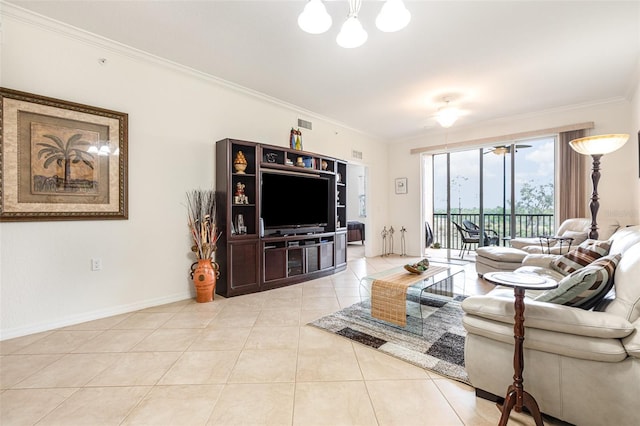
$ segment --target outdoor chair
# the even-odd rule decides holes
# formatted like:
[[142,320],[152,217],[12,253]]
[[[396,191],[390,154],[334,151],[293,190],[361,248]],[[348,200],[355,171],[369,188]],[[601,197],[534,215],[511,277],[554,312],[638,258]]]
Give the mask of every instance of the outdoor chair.
[[464,258],[465,249],[468,254],[470,252],[471,244],[479,244],[479,232],[471,233],[467,229],[452,221],[459,233],[463,244],[460,254],[460,258]]
[[[483,245],[487,246],[492,245],[499,245],[499,234],[495,231],[491,229],[485,229],[483,241]],[[479,226],[472,222],[468,220],[463,220],[463,226],[469,233],[472,236],[478,237],[480,232]]]

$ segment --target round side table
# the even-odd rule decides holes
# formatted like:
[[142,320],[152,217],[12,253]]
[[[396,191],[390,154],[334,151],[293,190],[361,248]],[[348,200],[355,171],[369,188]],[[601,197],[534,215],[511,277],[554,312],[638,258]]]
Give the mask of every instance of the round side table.
[[559,284],[552,279],[532,274],[513,272],[490,272],[482,276],[488,281],[500,285],[514,288],[515,301],[514,332],[514,382],[508,388],[502,410],[499,426],[506,426],[512,409],[520,413],[523,407],[527,409],[535,420],[536,426],[543,426],[542,417],[538,405],[533,396],[524,390],[523,380],[524,358],[523,346],[525,330],[524,325],[524,313],[525,309],[524,298],[526,289],[546,290],[556,288]]

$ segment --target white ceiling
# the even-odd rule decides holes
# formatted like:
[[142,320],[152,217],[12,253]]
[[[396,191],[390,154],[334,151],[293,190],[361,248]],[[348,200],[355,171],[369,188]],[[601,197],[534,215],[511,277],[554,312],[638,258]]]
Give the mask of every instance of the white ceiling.
[[413,17],[408,27],[398,33],[383,33],[375,28],[374,20],[382,1],[364,1],[359,17],[369,34],[367,44],[355,49],[342,49],[334,41],[348,10],[348,0],[324,1],[334,23],[327,34],[311,35],[299,30],[296,21],[305,4],[305,0],[289,1],[166,1],[58,0],[36,1],[9,0],[9,2],[74,26],[232,82],[281,100],[382,139],[401,139],[422,133],[435,126],[433,116],[445,95],[452,95],[465,114],[454,126],[463,126],[499,118],[630,96],[638,78],[640,58],[640,1],[418,1],[404,0]]

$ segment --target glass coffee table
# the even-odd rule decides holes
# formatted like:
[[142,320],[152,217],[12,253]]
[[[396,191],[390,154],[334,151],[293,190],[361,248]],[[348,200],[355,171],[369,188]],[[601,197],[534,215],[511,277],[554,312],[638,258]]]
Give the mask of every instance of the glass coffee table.
[[[423,319],[439,308],[457,298],[461,299],[465,291],[465,269],[461,266],[443,263],[431,262],[428,270],[422,274],[413,274],[407,271],[401,266],[369,275],[361,278],[359,288],[361,302],[367,307],[364,311],[372,320],[416,334],[423,335]],[[406,296],[403,296],[404,312],[396,312],[400,320],[407,320],[398,322],[379,315],[380,298],[371,293],[376,291],[375,286],[382,282],[388,284],[387,279],[392,283],[397,280],[405,281],[406,291]],[[385,307],[383,302],[383,311]]]

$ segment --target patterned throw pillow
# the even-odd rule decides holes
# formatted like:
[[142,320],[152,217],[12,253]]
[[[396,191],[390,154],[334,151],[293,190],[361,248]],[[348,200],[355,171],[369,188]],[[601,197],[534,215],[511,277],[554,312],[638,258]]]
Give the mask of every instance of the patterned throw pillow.
[[612,289],[615,270],[621,258],[620,254],[612,254],[600,258],[588,265],[568,275],[561,280],[557,288],[552,290],[547,291],[534,299],[540,301],[566,305],[586,309],[590,309],[598,303]]
[[570,274],[588,265],[597,259],[608,254],[612,243],[611,241],[601,241],[589,239],[580,244],[577,248],[563,255],[551,262],[551,267],[564,275]]

